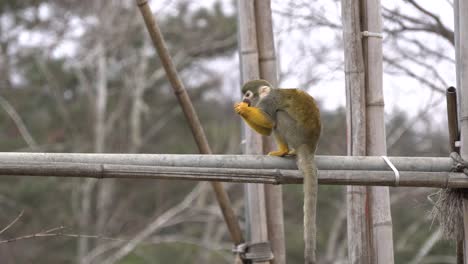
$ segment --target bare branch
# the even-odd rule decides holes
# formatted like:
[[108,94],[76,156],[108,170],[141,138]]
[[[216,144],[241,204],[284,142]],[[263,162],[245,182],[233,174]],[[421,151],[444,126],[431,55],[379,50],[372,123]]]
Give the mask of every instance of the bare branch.
[[13,121],[17,127],[20,133],[24,140],[27,144],[32,150],[38,150],[38,146],[36,142],[33,138],[22,119],[15,109],[6,99],[1,96],[0,97],[0,104],[2,107],[7,113]]
[[21,240],[30,239],[41,237],[47,237],[56,236],[59,234],[53,232],[60,230],[61,230],[65,227],[61,226],[59,227],[54,228],[47,230],[38,232],[33,234],[27,235],[22,236],[4,240],[0,240],[0,244],[14,242]]
[[399,127],[390,134],[388,135],[387,140],[387,149],[391,149],[398,141],[402,136],[405,133],[411,129],[417,122],[419,120],[435,107],[444,101],[442,97],[441,99],[431,104],[429,104],[423,109],[419,111],[419,113],[410,120],[403,125]]
[[13,226],[22,216],[24,212],[24,210],[22,210],[14,220],[4,228],[0,231],[0,234],[4,233],[7,230]]
[[60,226],[58,227],[57,227],[46,230],[31,234],[3,240],[0,240],[0,244],[6,243],[17,242],[17,241],[31,239],[45,237],[58,237],[81,238],[92,238],[96,239],[116,241],[121,242],[125,242],[130,241],[127,239],[115,238],[97,235],[88,235],[69,233],[65,233],[59,232],[64,229],[66,228],[64,226]]
[[439,240],[441,239],[442,235],[441,229],[440,228],[431,234],[431,235],[425,242],[421,247],[410,263],[412,264],[416,264],[421,263],[423,259],[427,256],[430,251]]
[[387,56],[384,56],[384,61],[395,68],[399,70],[403,73],[417,80],[421,83],[427,86],[433,90],[441,94],[445,94],[445,90],[443,87],[435,85],[435,84],[429,81],[425,78],[422,76],[418,75],[406,67],[398,63],[393,59]]
[[162,226],[172,219],[177,215],[189,207],[193,200],[200,194],[200,190],[203,188],[203,184],[197,184],[197,186],[186,196],[182,202],[168,210],[163,214],[159,216],[154,220],[146,227],[134,236],[134,238],[120,248],[117,252],[100,263],[105,264],[111,264],[116,262],[124,257],[130,253],[135,247],[146,239]]
[[[386,29],[392,34],[401,33],[411,31],[419,31],[424,32],[433,33],[440,36],[446,40],[454,46],[454,32],[442,23],[442,22],[438,16],[419,5],[416,1],[412,0],[405,1],[418,10],[423,15],[422,18],[418,18],[414,17],[404,14],[399,10],[392,10],[387,8],[383,8],[383,17],[389,20],[394,23],[398,24],[400,28],[392,30]],[[426,20],[427,16],[433,21],[432,23]]]

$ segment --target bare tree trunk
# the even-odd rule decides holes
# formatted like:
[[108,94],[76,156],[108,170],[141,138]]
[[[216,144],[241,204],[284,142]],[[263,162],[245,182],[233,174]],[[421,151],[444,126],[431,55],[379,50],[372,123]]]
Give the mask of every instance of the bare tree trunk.
[[134,153],[138,152],[142,144],[141,122],[142,116],[141,117],[144,104],[142,98],[144,91],[144,87],[142,83],[136,82],[135,85],[134,90],[132,94],[133,100],[131,108],[130,119],[130,143],[129,150],[130,148],[130,153]]
[[[105,152],[106,126],[107,98],[108,97],[107,75],[106,50],[103,41],[98,44],[100,52],[98,54],[97,86],[96,105],[96,115],[95,148],[95,153],[101,153]],[[114,188],[114,181],[104,181],[99,184],[99,188],[97,196],[97,229],[98,233],[102,233],[105,229],[105,225],[107,221],[110,209],[110,202],[111,204]]]
[[[360,11],[360,0],[342,0],[342,9],[343,35],[345,54],[345,74],[347,105],[347,133],[348,155],[358,155],[362,156],[366,155],[366,127],[365,104],[365,77],[361,38]],[[347,186],[348,253],[349,263],[354,264],[371,264],[371,257],[368,224],[368,215],[366,214],[367,202],[367,188],[360,186]]]
[[[79,217],[79,221],[80,231],[84,233],[88,229],[90,225],[91,213],[92,190],[95,185],[96,179],[86,179],[81,185],[81,206],[80,210],[81,210]],[[78,248],[77,263],[86,264],[88,263],[84,261],[85,257],[90,249],[89,246],[89,238],[85,237],[80,237],[78,243]]]
[[[96,85],[95,106],[94,149],[96,153],[103,153],[105,150],[106,128],[106,116],[108,92],[107,91],[107,73],[106,52],[105,45],[102,39],[97,44],[97,66]],[[97,195],[97,212],[96,233],[101,234],[105,231],[105,227],[109,214],[115,182],[112,178],[111,180],[101,182],[98,186]],[[80,221],[80,225],[82,232],[90,227],[92,216],[92,194],[97,182],[95,179],[87,179],[83,185],[82,190],[82,201]],[[82,261],[89,250],[89,239],[85,237],[80,237],[78,255],[80,262],[84,264]]]
[[[132,92],[132,103],[130,117],[130,144],[129,148],[131,153],[135,153],[139,151],[139,150],[142,145],[142,137],[143,137],[141,128],[142,124],[141,122],[142,118],[143,111],[145,106],[144,104],[143,97],[146,87],[145,82],[145,74],[147,67],[147,60],[143,59],[143,53],[142,55],[142,59],[139,60],[140,62],[135,72],[135,78],[131,86],[135,87]],[[145,46],[147,46],[145,39]],[[141,49],[144,51],[147,49]]]

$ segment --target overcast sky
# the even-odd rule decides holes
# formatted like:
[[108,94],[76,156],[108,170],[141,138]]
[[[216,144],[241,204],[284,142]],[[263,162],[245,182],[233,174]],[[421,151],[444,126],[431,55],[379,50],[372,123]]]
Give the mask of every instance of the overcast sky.
[[[342,67],[343,59],[343,52],[341,47],[335,47],[337,38],[341,38],[341,32],[325,28],[316,29],[304,28],[305,22],[300,18],[289,19],[277,13],[286,10],[289,1],[273,0],[271,5],[274,12],[274,30],[278,59],[282,72],[288,72],[287,77],[282,79],[281,87],[296,87],[307,80],[319,77],[317,81],[313,81],[309,87],[301,87],[317,98],[323,103],[323,107],[329,110],[345,105],[344,75]],[[442,94],[432,92],[411,78],[384,74],[385,111],[388,115],[397,110],[403,110],[411,115],[415,115],[429,104],[440,103],[430,111],[432,111],[438,123],[445,122],[445,102]],[[234,54],[231,58],[218,60],[211,62],[212,68],[222,74],[225,79],[223,90],[234,97],[239,88],[239,74],[238,55]],[[452,8],[448,1],[420,1],[421,5],[439,15],[445,25],[453,29],[453,17]],[[321,0],[310,0],[310,4],[322,9],[325,16],[340,25],[340,7],[335,1]],[[177,13],[177,0],[166,0],[164,1],[151,1],[152,9],[160,14],[169,13]],[[437,66],[448,85],[455,85],[455,69],[453,64],[443,64]],[[451,46],[426,36],[421,36],[428,45],[435,45],[439,48],[444,47],[443,51],[445,55],[454,58],[454,50]],[[64,56],[73,53],[73,43],[65,41],[56,51],[56,56]],[[29,34],[23,34],[22,39],[23,44],[36,45],[35,43],[46,41],[40,37]],[[324,47],[332,47],[332,51],[327,53],[325,62],[319,65],[315,64],[315,59],[319,57]],[[387,0],[382,0],[382,4],[387,7],[396,7],[401,6],[403,1]],[[193,8],[200,5],[211,6],[214,0],[208,1],[188,1]],[[231,4],[233,0],[222,0],[224,8],[229,12],[235,12]],[[77,20],[74,35],[79,36],[83,30]],[[386,55],[392,53],[385,44],[383,51]],[[45,7],[41,13],[46,17],[48,12]],[[294,10],[299,14],[308,10]],[[404,9],[407,13],[412,11]]]
[[[330,29],[296,29],[305,23],[299,18],[287,19],[274,11],[274,30],[278,57],[282,71],[289,73],[287,78],[282,79],[281,87],[294,87],[315,75],[320,76],[320,80],[309,87],[302,87],[323,102],[323,106],[327,109],[334,109],[345,104],[344,72],[341,67],[343,62],[343,49],[337,48],[328,55],[329,61],[320,66],[314,65],[314,59],[322,48],[333,44],[338,32]],[[444,95],[433,92],[429,89],[424,87],[417,81],[411,78],[384,74],[383,83],[386,106],[385,110],[388,115],[397,110],[405,111],[411,116],[417,115],[421,111],[425,110],[429,105],[437,104],[430,110],[434,117],[434,121],[445,126],[446,118]],[[418,2],[429,10],[439,15],[445,25],[453,29],[453,10],[448,1],[422,1]],[[220,69],[226,77],[226,87],[235,91],[239,79],[237,54],[232,59],[235,63],[228,63],[223,59],[214,67]],[[341,23],[340,12],[340,6],[333,1],[317,0],[309,3],[323,10],[325,15],[337,23]],[[422,40],[430,46],[442,50],[446,56],[454,58],[454,48],[443,40],[421,34]],[[455,69],[453,64],[442,64],[437,66],[448,85],[455,85]],[[404,8],[405,12],[415,12],[406,6],[402,6],[403,1],[387,0],[382,0],[382,5],[391,8]],[[272,0],[272,10],[277,11],[286,10],[289,1]],[[383,52],[389,55],[392,51],[387,45],[383,45]],[[231,8],[230,0],[224,1],[226,8]],[[297,51],[301,48],[308,51],[304,54]],[[294,12],[301,13],[301,9]]]

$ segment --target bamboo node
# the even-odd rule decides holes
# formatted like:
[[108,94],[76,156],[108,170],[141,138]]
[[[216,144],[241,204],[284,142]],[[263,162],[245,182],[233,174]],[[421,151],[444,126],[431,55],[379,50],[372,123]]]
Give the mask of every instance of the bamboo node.
[[274,176],[275,180],[275,184],[282,184],[283,182],[283,174],[282,174],[280,169],[275,169],[275,174]]
[[366,106],[371,107],[381,107],[385,106],[385,104],[383,100],[381,100],[371,103],[367,103]]
[[252,54],[257,53],[258,53],[257,50],[253,49],[248,49],[246,50],[241,50],[240,53],[244,55]]
[[105,166],[104,164],[100,164],[100,169],[99,173],[98,178],[103,179],[105,178]]
[[259,61],[263,62],[264,61],[272,61],[276,60],[276,57],[274,56],[267,56],[265,57],[259,57]]

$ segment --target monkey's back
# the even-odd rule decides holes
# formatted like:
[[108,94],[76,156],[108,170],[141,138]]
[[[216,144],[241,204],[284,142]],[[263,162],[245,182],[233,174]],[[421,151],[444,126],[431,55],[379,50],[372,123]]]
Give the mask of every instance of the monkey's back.
[[281,104],[276,114],[276,129],[284,138],[290,147],[296,148],[300,145],[307,144],[314,152],[316,148],[318,140],[320,136],[321,130],[320,112],[314,98],[304,91],[297,89],[278,89]]

